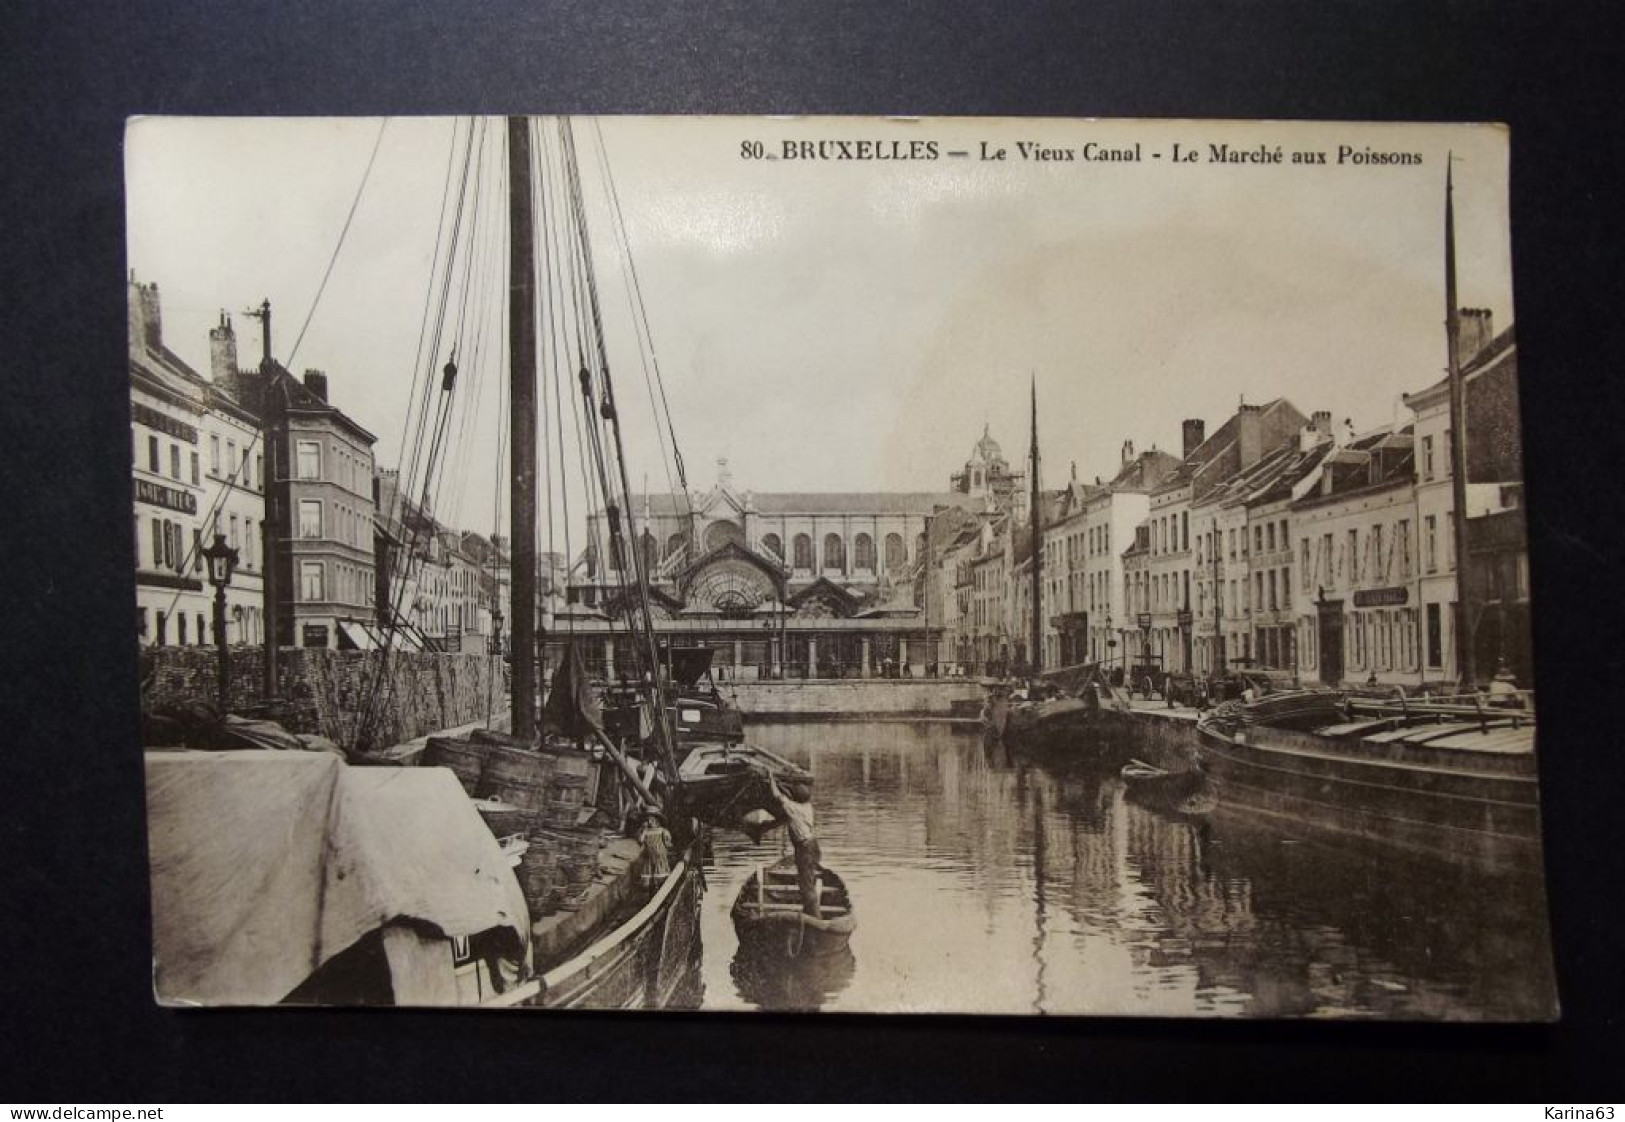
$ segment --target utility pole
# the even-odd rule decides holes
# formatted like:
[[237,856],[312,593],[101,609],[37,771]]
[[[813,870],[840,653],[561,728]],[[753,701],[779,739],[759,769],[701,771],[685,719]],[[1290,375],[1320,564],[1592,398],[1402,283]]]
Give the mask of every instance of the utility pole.
[[1467,447],[1465,390],[1459,355],[1460,322],[1458,304],[1453,199],[1452,155],[1447,157],[1445,228],[1446,317],[1453,516],[1452,529],[1457,590],[1456,603],[1456,645],[1462,687],[1469,692],[1475,688],[1477,679],[1472,615],[1469,599],[1471,582],[1469,568],[1470,557],[1467,538]]
[[263,575],[262,586],[262,613],[265,623],[262,651],[263,695],[268,702],[279,694],[280,597],[282,546],[287,537],[285,530],[284,473],[281,466],[284,437],[283,391],[272,357],[272,307],[267,297],[257,308],[244,311],[244,315],[260,321],[262,336],[262,358],[259,369],[259,405],[264,434],[264,475],[261,481],[265,515],[261,522]]
[[536,735],[537,654],[536,459],[537,433],[536,370],[536,268],[533,252],[534,222],[531,171],[530,121],[526,116],[511,116],[507,122],[509,181],[509,322],[511,433],[510,445],[512,556],[512,734],[527,741]]

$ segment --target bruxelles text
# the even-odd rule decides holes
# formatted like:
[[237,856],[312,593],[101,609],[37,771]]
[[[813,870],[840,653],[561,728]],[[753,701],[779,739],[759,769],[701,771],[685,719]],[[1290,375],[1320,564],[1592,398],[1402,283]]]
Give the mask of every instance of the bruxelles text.
[[889,162],[934,161],[946,156],[979,161],[1053,163],[1057,162],[1138,164],[1159,160],[1173,165],[1216,164],[1233,166],[1324,165],[1362,167],[1418,167],[1425,162],[1421,153],[1377,150],[1340,143],[1332,149],[1288,149],[1278,145],[1232,146],[1226,143],[1189,144],[1173,142],[1167,150],[1148,148],[1138,141],[1110,146],[1091,141],[1075,147],[1051,145],[1025,139],[1006,144],[982,141],[959,148],[944,148],[933,140],[825,139],[821,140],[740,141],[739,159],[754,161],[821,162]]

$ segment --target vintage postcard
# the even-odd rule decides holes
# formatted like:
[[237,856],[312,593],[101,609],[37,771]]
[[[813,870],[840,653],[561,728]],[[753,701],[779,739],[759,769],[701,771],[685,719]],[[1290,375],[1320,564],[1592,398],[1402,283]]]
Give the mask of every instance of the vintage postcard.
[[1070,120],[518,117],[401,119],[133,119],[127,130],[129,352],[135,569],[157,1001],[174,1006],[318,1004],[1549,1021],[1558,1013],[1544,899],[1515,321],[1508,233],[1508,131],[1495,125]]

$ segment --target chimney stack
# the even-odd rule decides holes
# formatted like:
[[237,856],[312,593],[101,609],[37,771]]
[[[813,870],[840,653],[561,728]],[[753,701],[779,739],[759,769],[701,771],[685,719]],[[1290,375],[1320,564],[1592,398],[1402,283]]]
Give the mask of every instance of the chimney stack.
[[315,369],[307,369],[303,376],[303,383],[306,389],[324,403],[328,402],[328,378],[325,372]]
[[209,331],[211,361],[210,375],[217,387],[229,392],[234,391],[238,367],[237,347],[233,324],[229,315],[222,309],[218,325]]
[[1122,446],[1121,453],[1121,462],[1124,467],[1133,462],[1134,458],[1134,448],[1132,440],[1125,440]]
[[1202,444],[1205,438],[1205,422],[1201,419],[1187,419],[1182,422],[1182,458],[1189,458],[1196,448]]
[[148,349],[156,349],[162,345],[160,297],[157,283],[146,284],[136,281],[132,270],[130,281],[130,344],[132,353],[140,355]]
[[1464,366],[1493,339],[1492,311],[1487,308],[1461,308],[1459,312],[1457,343],[1457,362]]
[[1237,441],[1239,456],[1239,468],[1244,470],[1256,464],[1263,454],[1262,439],[1262,406],[1244,404],[1238,405],[1237,420]]
[[1300,451],[1307,452],[1332,437],[1331,413],[1327,411],[1317,411],[1312,414],[1310,422],[1300,432]]

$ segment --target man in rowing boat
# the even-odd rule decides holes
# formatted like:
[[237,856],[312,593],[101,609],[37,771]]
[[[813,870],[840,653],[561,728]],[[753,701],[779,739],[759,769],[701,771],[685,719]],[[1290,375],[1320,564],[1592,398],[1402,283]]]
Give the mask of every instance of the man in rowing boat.
[[785,824],[791,840],[797,871],[797,880],[804,913],[816,918],[820,917],[818,875],[821,859],[821,850],[816,836],[812,786],[803,780],[793,780],[788,785],[788,791],[780,786],[775,776],[764,768],[762,772],[767,784],[768,796],[773,805],[773,815]]

